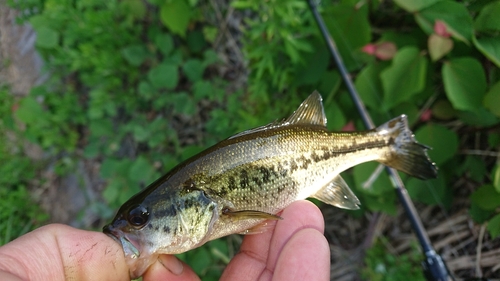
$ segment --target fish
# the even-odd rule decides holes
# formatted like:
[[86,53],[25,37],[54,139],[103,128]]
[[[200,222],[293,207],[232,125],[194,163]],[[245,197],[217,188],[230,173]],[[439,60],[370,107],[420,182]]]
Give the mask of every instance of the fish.
[[103,232],[121,244],[132,278],[140,277],[160,254],[178,254],[200,246],[209,241],[235,233],[248,234],[265,231],[266,221],[282,219],[277,214],[293,202],[311,197],[340,208],[359,209],[360,201],[339,174],[356,165],[370,161],[376,161],[420,179],[428,179],[437,177],[437,168],[427,154],[428,147],[417,142],[408,126],[407,116],[401,115],[372,130],[349,132],[329,132],[321,95],[315,90],[298,108],[292,115],[285,119],[239,133],[222,141],[181,163],[123,204],[110,224],[103,227]]

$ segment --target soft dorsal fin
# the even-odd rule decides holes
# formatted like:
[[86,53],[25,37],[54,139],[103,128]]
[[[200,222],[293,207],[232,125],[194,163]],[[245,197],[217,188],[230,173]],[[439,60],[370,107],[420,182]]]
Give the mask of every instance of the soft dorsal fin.
[[284,125],[293,124],[308,124],[325,126],[326,128],[327,120],[322,102],[322,98],[318,91],[314,91],[298,108],[293,114],[284,121]]
[[286,119],[282,121],[276,121],[266,125],[241,132],[230,137],[229,140],[237,137],[267,130],[281,127],[294,124],[303,124],[318,125],[326,127],[327,121],[322,102],[322,98],[318,91],[314,91],[307,99],[303,101],[296,111],[290,116]]
[[340,208],[349,209],[359,209],[360,201],[356,196],[351,190],[341,176],[339,175],[331,182],[317,192],[313,195],[311,197],[315,198],[323,202]]

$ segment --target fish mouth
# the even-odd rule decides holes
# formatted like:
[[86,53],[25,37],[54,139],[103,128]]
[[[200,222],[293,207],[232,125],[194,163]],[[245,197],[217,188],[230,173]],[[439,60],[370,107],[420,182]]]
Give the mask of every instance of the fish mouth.
[[112,225],[108,224],[103,229],[103,233],[104,233],[120,244],[121,244],[125,255],[127,258],[136,259],[140,256],[140,251],[139,251],[137,246],[131,241],[129,239],[121,230],[118,230],[114,229]]

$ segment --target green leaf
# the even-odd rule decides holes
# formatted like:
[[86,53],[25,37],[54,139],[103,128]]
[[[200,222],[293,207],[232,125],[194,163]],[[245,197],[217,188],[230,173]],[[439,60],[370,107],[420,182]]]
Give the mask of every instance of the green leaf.
[[500,206],[500,193],[498,193],[492,185],[488,184],[482,186],[478,189],[473,192],[470,197],[471,201],[476,204],[481,208],[485,210],[493,210]]
[[416,12],[422,9],[432,5],[441,0],[394,0],[395,3],[402,8],[411,13]]
[[494,239],[500,235],[500,214],[498,214],[495,216],[488,222],[487,229],[489,232],[492,239]]
[[193,100],[188,94],[184,92],[179,92],[181,93],[176,93],[172,95],[169,97],[173,106],[174,106],[174,111],[182,114],[191,115],[195,114],[197,109],[196,104]]
[[149,55],[145,46],[141,44],[137,44],[139,45],[134,45],[127,47],[122,50],[122,53],[124,57],[131,65],[136,66],[140,66],[147,57]]
[[463,57],[450,60],[443,65],[442,72],[443,79],[446,95],[455,108],[461,110],[475,111],[481,107],[487,86],[485,73],[479,61],[470,57]]
[[434,25],[436,20],[440,20],[445,22],[448,30],[452,35],[455,38],[468,44],[472,37],[473,33],[472,25],[473,25],[472,19],[467,9],[463,3],[451,1],[440,1],[426,8],[415,14],[415,19],[422,29],[429,35],[434,33]]
[[379,77],[382,68],[385,64],[378,63],[374,63],[367,66],[363,68],[356,78],[355,82],[355,86],[359,94],[365,105],[372,109],[379,111],[383,111],[380,105],[383,104],[383,90],[381,81]]
[[497,117],[492,113],[483,107],[481,107],[474,111],[458,111],[458,115],[459,119],[465,123],[465,124],[477,127],[481,127],[479,126],[485,127],[495,125],[499,121]]
[[202,50],[206,48],[207,44],[204,37],[203,32],[200,30],[193,30],[188,33],[186,39],[187,44],[189,48],[192,52],[197,53],[201,52]]
[[45,123],[48,121],[45,113],[41,105],[32,97],[29,96],[24,98],[20,101],[19,106],[15,113],[17,117],[21,121],[28,124],[33,124],[42,122]]
[[163,88],[172,89],[176,87],[179,80],[177,67],[174,65],[164,63],[159,65],[156,67],[151,69],[148,73],[148,78],[152,85],[157,88]]
[[154,167],[151,165],[147,159],[141,156],[140,155],[133,163],[130,168],[128,178],[129,176],[129,179],[137,183],[143,183],[147,184],[151,181],[151,177],[152,177],[155,171]]
[[423,126],[415,132],[416,139],[421,143],[430,146],[432,149],[428,151],[430,157],[438,166],[442,164],[452,157],[456,152],[458,148],[459,142],[458,137],[456,133],[439,124],[430,123]]
[[407,100],[424,89],[426,80],[427,60],[419,51],[416,47],[405,47],[396,54],[391,65],[381,73],[382,86],[384,90],[384,101],[383,108],[387,110],[393,107],[403,101]]
[[51,28],[44,26],[36,28],[37,35],[36,38],[36,45],[39,47],[48,49],[55,48],[59,43],[59,37],[60,37],[59,33],[55,30]]
[[303,85],[310,84],[314,84],[318,82],[322,76],[326,72],[329,62],[329,54],[326,48],[320,46],[316,52],[309,52],[302,55],[302,59],[306,64],[296,64],[296,79],[294,79],[293,84],[298,86]]
[[496,36],[488,37],[490,36],[484,36],[480,37],[474,36],[473,38],[473,42],[477,49],[482,53],[489,59],[498,67],[500,67],[500,48],[497,46],[500,46],[500,37]]
[[453,40],[450,38],[443,37],[436,34],[432,34],[429,36],[428,43],[428,47],[430,55],[432,61],[436,61],[438,60],[447,54],[452,50],[453,46]]
[[174,44],[172,36],[168,34],[161,33],[155,36],[155,44],[156,46],[164,56],[168,56],[172,51],[174,48]]
[[450,189],[447,188],[447,184],[444,177],[439,177],[435,179],[427,180],[423,181],[412,177],[408,179],[406,183],[406,187],[411,198],[420,202],[430,205],[443,205],[448,209],[451,205],[453,197]]
[[473,202],[471,202],[469,213],[472,219],[477,223],[483,223],[492,217],[491,216],[496,212],[493,210],[485,210],[480,207],[480,206]]
[[184,73],[191,82],[196,82],[202,79],[203,74],[205,69],[201,61],[196,59],[191,59],[187,61],[186,61],[182,67]]
[[348,70],[353,70],[361,67],[360,53],[356,53],[361,47],[369,43],[371,39],[371,30],[368,15],[368,4],[364,3],[358,6],[342,2],[341,4],[332,6],[325,9],[324,14],[325,23],[328,29],[335,41],[345,65]]
[[187,28],[191,17],[191,9],[188,5],[184,0],[166,1],[162,6],[160,12],[160,18],[164,25],[168,28],[174,33],[179,35],[185,38]]
[[495,1],[487,5],[482,8],[479,14],[475,19],[474,26],[477,31],[500,31],[500,1]]
[[487,109],[498,117],[500,117],[500,81],[491,87],[491,88],[486,94],[484,98],[483,104],[486,109]]

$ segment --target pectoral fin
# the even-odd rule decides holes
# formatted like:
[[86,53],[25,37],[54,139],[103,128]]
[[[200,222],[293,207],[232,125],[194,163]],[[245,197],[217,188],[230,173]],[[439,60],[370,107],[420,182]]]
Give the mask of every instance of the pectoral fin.
[[315,194],[311,196],[323,202],[340,208],[349,209],[359,209],[360,201],[347,185],[343,178],[339,175],[331,182],[321,189]]
[[235,219],[265,219],[276,220],[280,220],[283,219],[279,216],[264,212],[260,211],[252,210],[246,210],[236,211],[228,209],[224,209],[226,210],[223,210],[223,214],[231,217]]

